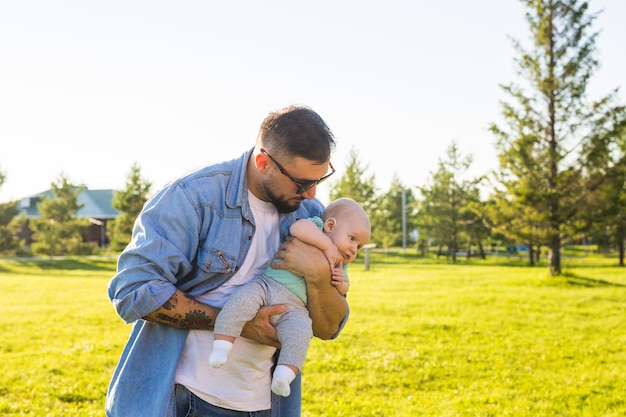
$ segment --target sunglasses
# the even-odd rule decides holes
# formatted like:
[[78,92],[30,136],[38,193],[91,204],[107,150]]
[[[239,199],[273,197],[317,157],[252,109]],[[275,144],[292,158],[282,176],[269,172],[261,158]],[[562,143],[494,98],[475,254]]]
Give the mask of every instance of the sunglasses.
[[315,186],[326,180],[336,172],[332,164],[329,161],[329,165],[331,172],[324,176],[316,180],[308,180],[296,179],[285,170],[281,164],[277,161],[265,150],[261,147],[260,152],[270,158],[271,161],[277,166],[281,173],[290,179],[297,187],[296,194],[301,194],[305,192],[314,186]]

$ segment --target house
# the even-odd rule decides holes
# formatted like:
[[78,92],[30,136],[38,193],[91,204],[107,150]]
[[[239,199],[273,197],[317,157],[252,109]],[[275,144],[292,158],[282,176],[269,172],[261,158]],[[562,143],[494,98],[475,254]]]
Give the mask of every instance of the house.
[[[77,196],[77,203],[82,206],[76,213],[76,218],[81,218],[88,219],[90,223],[84,237],[86,242],[92,242],[98,246],[103,247],[108,244],[108,240],[106,230],[107,222],[114,219],[121,214],[112,206],[112,201],[116,190],[91,190],[85,187],[82,192]],[[54,198],[53,191],[49,190],[32,196],[21,199],[18,203],[19,214],[25,214],[27,219],[32,219],[41,218],[41,214],[38,209],[37,204],[41,202],[44,197]],[[20,238],[25,239],[28,246],[32,241],[32,231],[26,227],[20,234]]]

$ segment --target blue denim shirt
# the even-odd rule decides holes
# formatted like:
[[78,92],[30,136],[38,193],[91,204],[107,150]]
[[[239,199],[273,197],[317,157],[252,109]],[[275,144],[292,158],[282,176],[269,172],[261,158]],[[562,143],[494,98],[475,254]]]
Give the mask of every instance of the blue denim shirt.
[[[243,262],[250,247],[255,228],[254,219],[248,203],[246,168],[251,150],[236,159],[199,169],[179,179],[160,190],[147,202],[135,223],[131,242],[119,257],[117,272],[108,285],[108,295],[121,318],[127,323],[133,323],[132,330],[108,388],[106,403],[106,415],[110,417],[174,417],[174,378],[178,362],[188,331],[148,322],[141,318],[161,307],[178,289],[195,297],[219,286],[229,279]],[[281,241],[287,236],[289,225],[297,219],[321,215],[324,206],[317,200],[305,200],[296,212],[279,215]],[[284,417],[300,416],[301,384],[292,384],[292,394],[286,398],[273,397],[273,415]]]

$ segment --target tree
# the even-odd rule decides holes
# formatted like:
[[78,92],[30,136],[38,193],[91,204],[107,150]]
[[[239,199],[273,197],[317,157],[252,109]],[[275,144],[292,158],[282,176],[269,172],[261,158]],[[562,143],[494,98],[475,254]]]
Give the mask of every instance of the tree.
[[442,253],[442,247],[447,246],[448,255],[455,263],[460,241],[464,238],[468,238],[467,231],[467,224],[478,221],[470,208],[470,202],[475,202],[478,195],[477,185],[479,181],[475,179],[469,180],[464,178],[473,160],[472,155],[462,156],[456,143],[452,142],[447,151],[447,159],[440,159],[438,169],[425,186],[419,188],[422,197],[418,217],[418,225],[421,235],[425,235],[434,240],[439,245],[438,256]]
[[527,182],[501,175],[499,178],[500,184],[506,184],[505,190],[495,189],[487,206],[488,217],[492,225],[493,232],[504,236],[508,242],[519,243],[525,243],[528,248],[528,260],[530,266],[534,266],[537,258],[535,251],[547,240],[546,232],[547,226],[546,211],[536,210],[534,205],[525,203],[529,201],[534,201],[533,191],[528,188]]
[[111,246],[114,250],[121,250],[128,244],[131,238],[133,225],[136,218],[146,202],[152,186],[146,179],[142,178],[140,168],[135,162],[127,178],[125,190],[114,193],[112,206],[120,212],[120,215],[114,220],[111,228],[109,229],[111,234],[110,238]]
[[385,248],[403,245],[406,234],[415,229],[415,198],[413,192],[402,183],[397,175],[393,175],[389,190],[383,194],[380,200],[380,215],[377,219],[376,229],[378,233],[378,240],[381,244]]
[[31,221],[31,226],[34,230],[32,249],[35,254],[49,255],[51,257],[58,255],[74,255],[91,254],[91,248],[84,241],[83,237],[88,224],[84,221],[76,220],[76,214],[81,206],[77,201],[77,197],[83,191],[83,187],[77,187],[71,184],[65,175],[61,174],[51,185],[51,190],[54,196],[53,198],[43,198],[38,207],[42,217]]
[[613,142],[601,142],[588,152],[596,154],[587,156],[597,161],[589,172],[588,181],[592,183],[600,183],[592,195],[584,224],[589,225],[588,232],[595,237],[596,242],[607,249],[617,248],[620,266],[624,266],[626,231],[626,214],[623,209],[626,205],[626,122],[621,126],[620,139],[614,147],[605,145],[613,145]]
[[481,202],[479,184],[483,179],[478,179],[474,181],[466,183],[467,188],[466,190],[465,209],[463,216],[467,238],[467,248],[466,252],[468,260],[472,254],[472,245],[476,245],[478,249],[478,254],[482,259],[486,259],[486,254],[484,248],[484,241],[489,239],[492,233],[493,225],[489,220],[487,205],[484,201]]
[[[589,81],[598,64],[594,56],[597,32],[591,32],[591,26],[597,15],[588,13],[588,3],[575,0],[523,0],[528,9],[526,15],[533,47],[527,51],[517,40],[513,45],[520,55],[516,61],[520,78],[526,85],[512,84],[501,86],[511,101],[502,103],[502,115],[506,124],[505,128],[492,124],[491,129],[498,139],[497,145],[502,173],[500,185],[511,197],[508,201],[523,227],[535,225],[545,234],[545,242],[549,249],[549,271],[553,276],[561,273],[561,246],[564,241],[574,238],[580,231],[580,210],[584,208],[593,187],[600,185],[586,181],[586,169],[596,161],[584,158],[583,147],[594,148],[594,143],[603,139],[610,140],[615,130],[607,126],[623,117],[623,108],[612,105],[615,92],[588,105],[587,90]],[[605,132],[604,138],[598,132]]]
[[[17,208],[17,201],[14,201],[0,204],[0,254],[5,255],[13,254],[20,248],[21,243],[18,237],[18,234],[25,221],[24,217],[16,217],[19,212]],[[6,179],[6,174],[0,170],[0,188]]]
[[21,229],[26,222],[25,216],[17,216],[19,212],[17,205],[17,201],[5,203],[0,203],[0,254],[5,255],[11,255],[16,253],[21,248],[22,243],[18,236]]

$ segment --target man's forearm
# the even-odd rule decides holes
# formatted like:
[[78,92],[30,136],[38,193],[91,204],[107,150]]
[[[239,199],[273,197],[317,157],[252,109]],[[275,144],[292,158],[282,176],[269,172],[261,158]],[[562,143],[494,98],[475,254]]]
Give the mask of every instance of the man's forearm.
[[330,279],[322,281],[318,280],[314,281],[307,281],[307,306],[313,325],[313,334],[320,339],[327,340],[332,338],[338,331],[341,324],[348,312],[348,306],[346,298],[338,293],[337,289],[330,283]]
[[[177,289],[173,296],[163,305],[143,318],[148,321],[182,329],[197,330],[213,330],[216,318],[219,313],[219,309],[200,302]],[[247,322],[242,331],[241,335],[262,344],[280,347],[275,328],[270,324],[270,316],[283,313],[287,310],[284,304],[262,307],[253,320]]]
[[158,309],[143,318],[148,321],[163,324],[182,329],[209,330],[213,329],[216,317],[219,312],[218,309],[202,303],[179,290],[177,290],[167,302]]

